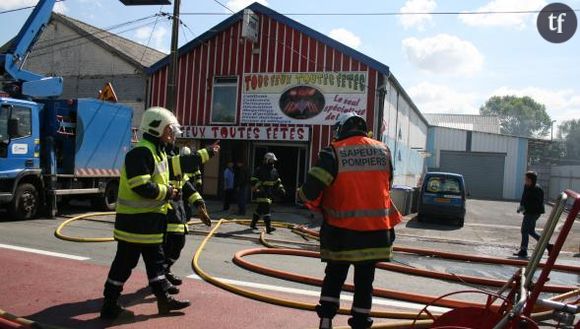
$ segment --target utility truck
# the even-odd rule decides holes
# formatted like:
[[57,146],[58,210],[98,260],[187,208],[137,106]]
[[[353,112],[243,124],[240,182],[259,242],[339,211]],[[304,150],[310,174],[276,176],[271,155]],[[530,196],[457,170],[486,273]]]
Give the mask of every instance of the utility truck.
[[0,81],[5,97],[0,97],[0,206],[6,206],[12,218],[21,219],[33,218],[43,209],[50,218],[56,215],[58,202],[74,197],[89,198],[95,206],[103,210],[113,210],[116,203],[119,176],[125,153],[130,149],[131,140],[132,109],[127,106],[99,99],[57,99],[63,92],[63,77],[48,77],[24,70],[23,65],[33,45],[49,21],[55,0],[40,0],[22,28],[5,52],[0,55]]

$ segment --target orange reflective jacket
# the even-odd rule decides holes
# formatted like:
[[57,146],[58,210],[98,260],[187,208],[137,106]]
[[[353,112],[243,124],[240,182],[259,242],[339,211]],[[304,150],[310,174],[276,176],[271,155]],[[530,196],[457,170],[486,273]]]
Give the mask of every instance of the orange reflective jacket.
[[362,136],[355,136],[331,143],[335,151],[337,161],[338,173],[331,185],[326,188],[323,193],[321,204],[326,222],[333,226],[356,231],[371,231],[391,229],[401,221],[401,215],[392,205],[390,195],[390,175],[391,161],[387,147],[381,142]]

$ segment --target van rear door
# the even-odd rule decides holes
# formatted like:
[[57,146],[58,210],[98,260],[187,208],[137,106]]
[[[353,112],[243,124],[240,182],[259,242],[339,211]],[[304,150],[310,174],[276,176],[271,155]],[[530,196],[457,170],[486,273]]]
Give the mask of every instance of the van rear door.
[[423,203],[432,205],[456,207],[461,207],[464,202],[464,188],[460,177],[440,175],[434,175],[428,177],[426,181],[423,196]]

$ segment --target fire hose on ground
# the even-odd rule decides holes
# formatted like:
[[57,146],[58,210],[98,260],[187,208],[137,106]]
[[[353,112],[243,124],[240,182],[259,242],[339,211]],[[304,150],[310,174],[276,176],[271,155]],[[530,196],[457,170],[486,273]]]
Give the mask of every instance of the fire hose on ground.
[[[192,268],[201,278],[210,283],[233,293],[249,298],[281,306],[313,311],[316,305],[267,295],[246,289],[240,288],[222,281],[206,273],[199,265],[199,260],[206,245],[223,223],[233,223],[248,225],[251,221],[238,219],[228,220],[220,219],[206,236],[196,251],[192,261]],[[249,270],[279,278],[318,286],[322,283],[320,279],[277,270],[253,264],[243,259],[244,256],[256,254],[278,254],[308,257],[319,257],[317,252],[299,249],[285,248],[273,244],[267,241],[263,232],[259,239],[266,248],[249,249],[238,252],[234,255],[234,262],[238,265]],[[426,271],[407,266],[403,266],[391,263],[380,263],[377,267],[381,269],[448,280],[452,280],[476,284],[495,286],[500,286],[504,281],[494,279],[463,276],[441,272]],[[483,305],[477,303],[455,300],[442,300],[437,304],[429,304],[438,298],[431,296],[427,296],[382,289],[374,289],[375,296],[453,308],[470,306],[474,307]],[[416,328],[428,327],[432,322],[428,317],[410,312],[373,311],[370,315],[377,318],[402,319],[412,320],[372,326],[375,328],[399,328],[412,326]],[[395,251],[440,257],[449,259],[475,261],[486,263],[508,265],[523,265],[525,261],[476,256],[463,255],[413,248],[394,247]],[[114,241],[113,237],[107,238],[84,238],[69,236],[62,233],[63,228],[75,221],[91,217],[115,214],[109,213],[94,213],[78,216],[67,220],[60,225],[55,232],[55,236],[63,240],[79,242],[105,242]],[[296,225],[278,222],[273,222],[275,227],[288,229],[306,239],[317,239],[318,232]],[[574,290],[575,287],[553,285],[544,287],[546,292],[561,292]],[[575,273],[580,272],[580,267],[556,264],[553,269]],[[533,318],[539,320],[548,317],[551,311],[534,313]],[[341,308],[338,314],[350,314],[350,310]],[[294,241],[276,240],[286,244],[298,244]],[[346,284],[346,290],[353,291],[353,285]],[[315,244],[297,243],[314,248]],[[196,224],[201,222],[193,221],[187,224]],[[561,296],[555,296],[553,300],[558,300]]]

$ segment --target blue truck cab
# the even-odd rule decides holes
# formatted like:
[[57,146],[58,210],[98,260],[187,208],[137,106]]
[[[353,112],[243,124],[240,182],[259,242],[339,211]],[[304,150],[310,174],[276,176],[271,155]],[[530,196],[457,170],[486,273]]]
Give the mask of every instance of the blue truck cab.
[[[29,101],[6,98],[0,98],[0,159],[0,180],[15,179],[27,171],[38,172],[40,169],[40,156],[39,114],[42,108],[42,104]],[[8,197],[6,193],[0,192],[0,201],[5,201]]]
[[464,179],[461,174],[445,172],[430,172],[426,173],[421,186],[418,203],[418,210],[417,217],[420,222],[427,218],[432,219],[454,219],[459,227],[463,227],[466,210],[466,199],[467,193]]
[[12,217],[18,219],[25,219],[35,217],[39,209],[47,209],[49,216],[55,216],[57,208],[57,202],[75,197],[90,198],[95,207],[104,210],[113,210],[115,206],[120,172],[126,152],[130,149],[132,109],[125,105],[94,99],[40,100],[35,102],[11,98],[0,98],[0,205],[6,206]]

